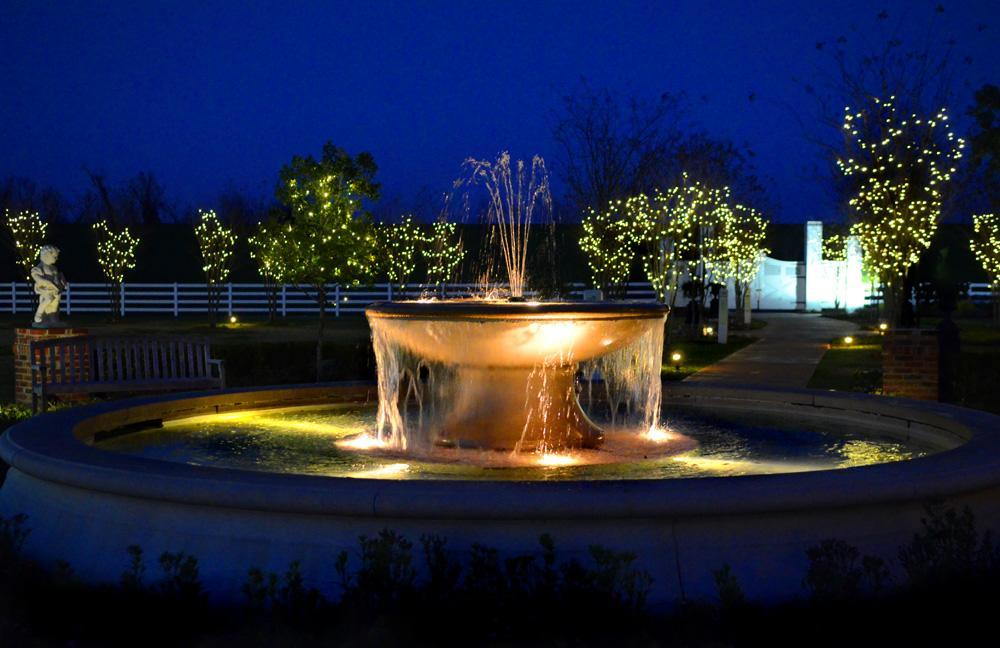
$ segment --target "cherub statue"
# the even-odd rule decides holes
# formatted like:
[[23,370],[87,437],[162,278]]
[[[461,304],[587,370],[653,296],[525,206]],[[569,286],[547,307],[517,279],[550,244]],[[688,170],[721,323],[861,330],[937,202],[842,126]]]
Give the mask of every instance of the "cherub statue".
[[34,283],[34,291],[39,297],[39,304],[34,317],[33,327],[49,327],[59,323],[58,314],[61,293],[68,285],[64,276],[55,266],[60,250],[53,245],[46,245],[41,248],[39,253],[40,263],[31,269],[30,273]]

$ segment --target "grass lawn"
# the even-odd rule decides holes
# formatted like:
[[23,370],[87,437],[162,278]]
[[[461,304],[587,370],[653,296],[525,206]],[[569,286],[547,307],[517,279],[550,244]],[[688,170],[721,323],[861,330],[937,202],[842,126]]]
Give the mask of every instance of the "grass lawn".
[[880,393],[882,386],[882,363],[881,359],[882,343],[882,336],[858,334],[851,345],[844,344],[843,339],[839,338],[831,342],[831,347],[824,355],[816,369],[807,386],[814,389],[845,391],[858,391],[868,393]]
[[[754,338],[743,336],[734,336],[730,335],[726,344],[719,344],[713,339],[679,341],[670,343],[669,347],[664,349],[664,362],[662,375],[665,380],[682,380],[688,376],[726,357],[753,342]],[[670,359],[673,352],[679,352],[682,356],[680,364],[675,369],[675,363]]]
[[[1000,413],[1000,347],[1000,329],[983,319],[957,319],[956,322],[961,332],[961,349],[955,388],[957,405]],[[809,388],[881,393],[881,338],[876,335],[860,333],[852,346],[845,346],[840,339],[832,341],[830,350],[825,354],[808,384]],[[923,318],[925,326],[936,327],[940,319]]]

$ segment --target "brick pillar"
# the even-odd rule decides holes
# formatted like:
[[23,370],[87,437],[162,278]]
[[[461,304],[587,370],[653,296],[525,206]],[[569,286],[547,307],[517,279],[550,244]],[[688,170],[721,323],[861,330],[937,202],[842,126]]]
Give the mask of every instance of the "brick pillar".
[[31,390],[31,373],[30,342],[39,340],[87,335],[87,329],[81,328],[16,328],[15,333],[15,339],[13,347],[15,383],[15,391],[14,398],[15,402],[31,406],[32,397]]
[[939,390],[939,351],[937,331],[930,329],[898,329],[887,332],[884,340],[882,353],[883,373],[883,391],[886,395],[925,400],[938,400]]

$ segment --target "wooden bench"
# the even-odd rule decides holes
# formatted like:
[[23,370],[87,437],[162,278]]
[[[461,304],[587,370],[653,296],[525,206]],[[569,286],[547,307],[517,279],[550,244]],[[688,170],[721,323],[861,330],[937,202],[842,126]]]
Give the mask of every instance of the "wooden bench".
[[40,400],[42,412],[46,410],[48,397],[55,394],[94,394],[118,392],[145,392],[226,388],[223,360],[211,358],[209,341],[204,338],[156,336],[79,336],[33,341],[30,346],[33,413],[37,412]]

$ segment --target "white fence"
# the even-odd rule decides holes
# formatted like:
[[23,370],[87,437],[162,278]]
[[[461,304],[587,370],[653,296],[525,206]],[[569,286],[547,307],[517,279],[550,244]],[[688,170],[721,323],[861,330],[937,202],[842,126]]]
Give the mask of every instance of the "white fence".
[[[191,313],[205,313],[208,307],[207,288],[204,283],[128,283],[121,286],[121,316],[138,313],[179,315]],[[441,294],[431,287],[415,285],[403,291],[384,283],[354,288],[344,288],[337,285],[329,285],[328,312],[335,316],[350,313],[360,313],[370,303]],[[228,283],[221,286],[219,313],[238,314],[268,313],[268,293],[265,284]],[[109,313],[113,306],[107,286],[101,283],[73,283],[63,294],[61,309],[67,316],[76,313]],[[281,316],[318,313],[318,305],[310,293],[291,285],[278,287],[276,298],[276,310]],[[27,313],[35,309],[36,301],[32,289],[24,282],[12,282],[0,288],[0,312]],[[633,282],[628,285],[627,299],[652,301],[656,295],[648,282]],[[479,284],[445,284],[444,295],[450,297],[469,296],[482,293]],[[752,293],[754,307],[760,310],[791,309],[794,302],[760,300],[759,293]],[[992,298],[988,284],[970,284],[969,295],[975,302],[987,302]],[[582,299],[582,291],[589,287],[584,284],[568,284],[567,299]],[[687,299],[678,294],[677,306],[683,306]],[[730,307],[735,308],[733,291],[730,291]]]
[[[120,302],[121,316],[138,313],[180,315],[190,313],[206,313],[208,306],[207,286],[203,283],[128,283],[121,286]],[[328,289],[328,313],[335,316],[362,312],[366,306],[374,302],[441,294],[432,287],[414,285],[403,292],[387,283],[353,288],[330,285]],[[270,308],[266,284],[228,283],[220,286],[219,312],[229,315],[267,313]],[[67,316],[76,313],[110,313],[113,307],[108,287],[102,283],[72,283],[62,295],[61,309]],[[291,285],[279,286],[276,293],[276,310],[281,316],[318,313],[318,305],[311,292]],[[0,312],[26,313],[35,309],[37,303],[31,287],[26,282],[12,282],[0,289]],[[445,284],[444,295],[450,297],[470,296],[482,292],[479,284]],[[656,297],[649,283],[634,283],[629,285],[628,298],[652,300]],[[583,284],[569,284],[568,299],[582,299],[582,291],[588,287]]]

